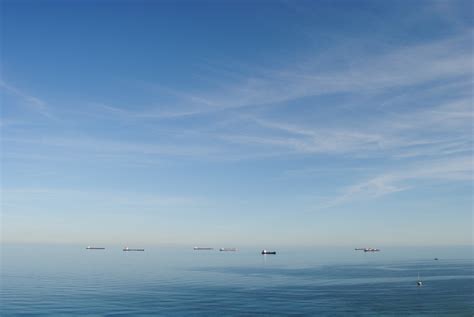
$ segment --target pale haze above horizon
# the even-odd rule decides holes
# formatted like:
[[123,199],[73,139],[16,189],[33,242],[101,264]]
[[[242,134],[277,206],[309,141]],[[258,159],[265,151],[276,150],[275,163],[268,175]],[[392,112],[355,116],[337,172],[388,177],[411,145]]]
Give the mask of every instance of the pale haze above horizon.
[[168,244],[227,246],[337,245],[358,247],[390,245],[473,245],[473,1],[21,1],[1,0],[1,218],[3,243],[54,243],[139,245]]

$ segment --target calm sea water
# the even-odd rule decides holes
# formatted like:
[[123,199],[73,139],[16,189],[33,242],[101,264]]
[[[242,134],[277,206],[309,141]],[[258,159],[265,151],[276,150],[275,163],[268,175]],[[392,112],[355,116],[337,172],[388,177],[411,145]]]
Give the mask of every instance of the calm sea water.
[[[347,248],[278,249],[278,255],[261,256],[259,248],[242,248],[237,252],[195,251],[190,248],[147,247],[145,252],[123,252],[120,247],[109,247],[103,251],[85,250],[85,246],[10,246],[2,246],[1,287],[1,316],[69,316],[73,315],[86,316],[102,315],[107,316],[146,315],[175,316],[281,316],[291,315],[372,316],[472,316],[474,312],[474,294],[473,253],[470,247],[446,248],[384,248],[380,253],[366,253]],[[423,288],[415,286],[418,273],[424,282]]]

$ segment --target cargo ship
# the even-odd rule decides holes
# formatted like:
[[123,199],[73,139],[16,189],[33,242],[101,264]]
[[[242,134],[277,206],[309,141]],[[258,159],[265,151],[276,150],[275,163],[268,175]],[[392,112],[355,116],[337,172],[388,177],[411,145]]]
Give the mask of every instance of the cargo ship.
[[380,249],[374,248],[355,248],[355,250],[367,252],[376,252],[380,251]]
[[103,250],[106,248],[102,247],[97,247],[87,246],[86,249],[89,250]]
[[211,247],[195,247],[192,249],[197,250],[213,250],[213,248]]
[[272,251],[262,250],[261,254],[264,255],[271,254],[275,255],[276,253],[276,251]]
[[144,251],[144,249],[136,248],[130,248],[126,247],[122,250],[125,251]]
[[365,247],[364,252],[376,252],[380,251],[380,249],[374,248],[366,248]]
[[237,249],[235,248],[220,248],[219,251],[237,251]]

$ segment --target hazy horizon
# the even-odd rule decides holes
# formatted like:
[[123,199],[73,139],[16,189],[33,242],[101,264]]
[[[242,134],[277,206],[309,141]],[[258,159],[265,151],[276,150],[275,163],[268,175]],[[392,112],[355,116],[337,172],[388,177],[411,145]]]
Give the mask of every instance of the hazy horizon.
[[269,246],[473,246],[473,5],[471,1],[179,1],[5,1],[1,2],[1,235],[1,243],[48,243],[140,245],[208,245],[226,247],[254,245]]
[[25,246],[56,246],[60,247],[73,246],[83,249],[89,246],[94,247],[104,247],[111,250],[121,250],[125,247],[135,248],[139,247],[154,248],[176,248],[192,250],[195,247],[208,247],[213,248],[213,251],[219,251],[219,248],[235,248],[238,250],[254,250],[259,253],[263,249],[294,250],[306,248],[313,249],[320,249],[331,248],[344,250],[350,252],[357,248],[376,247],[385,251],[388,249],[394,250],[399,249],[405,249],[416,250],[417,248],[430,249],[444,249],[455,248],[470,249],[474,248],[473,244],[444,244],[427,244],[423,245],[401,244],[373,244],[375,243],[359,244],[350,243],[344,244],[290,244],[270,242],[242,243],[238,244],[234,243],[218,243],[214,242],[206,243],[178,243],[142,242],[136,241],[129,244],[126,240],[122,243],[118,242],[106,242],[94,241],[89,244],[89,241],[71,242],[67,242],[49,241],[51,242],[38,241],[30,242],[32,241],[22,242],[11,241],[0,243],[4,246],[12,246],[16,247]]

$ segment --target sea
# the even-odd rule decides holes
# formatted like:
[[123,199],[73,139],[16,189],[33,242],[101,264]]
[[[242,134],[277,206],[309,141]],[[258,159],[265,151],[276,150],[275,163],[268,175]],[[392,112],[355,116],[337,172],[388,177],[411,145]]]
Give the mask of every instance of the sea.
[[[86,250],[86,245],[1,245],[0,316],[474,316],[474,264],[472,247],[382,247],[380,252],[355,251],[352,247],[282,247],[267,250],[276,251],[277,255],[261,255],[262,247],[217,246],[214,250],[195,251],[192,246],[146,246],[144,252],[123,252],[121,246],[106,246],[106,250]],[[221,252],[218,247],[238,247],[237,252]],[[424,284],[417,287],[418,275]]]

